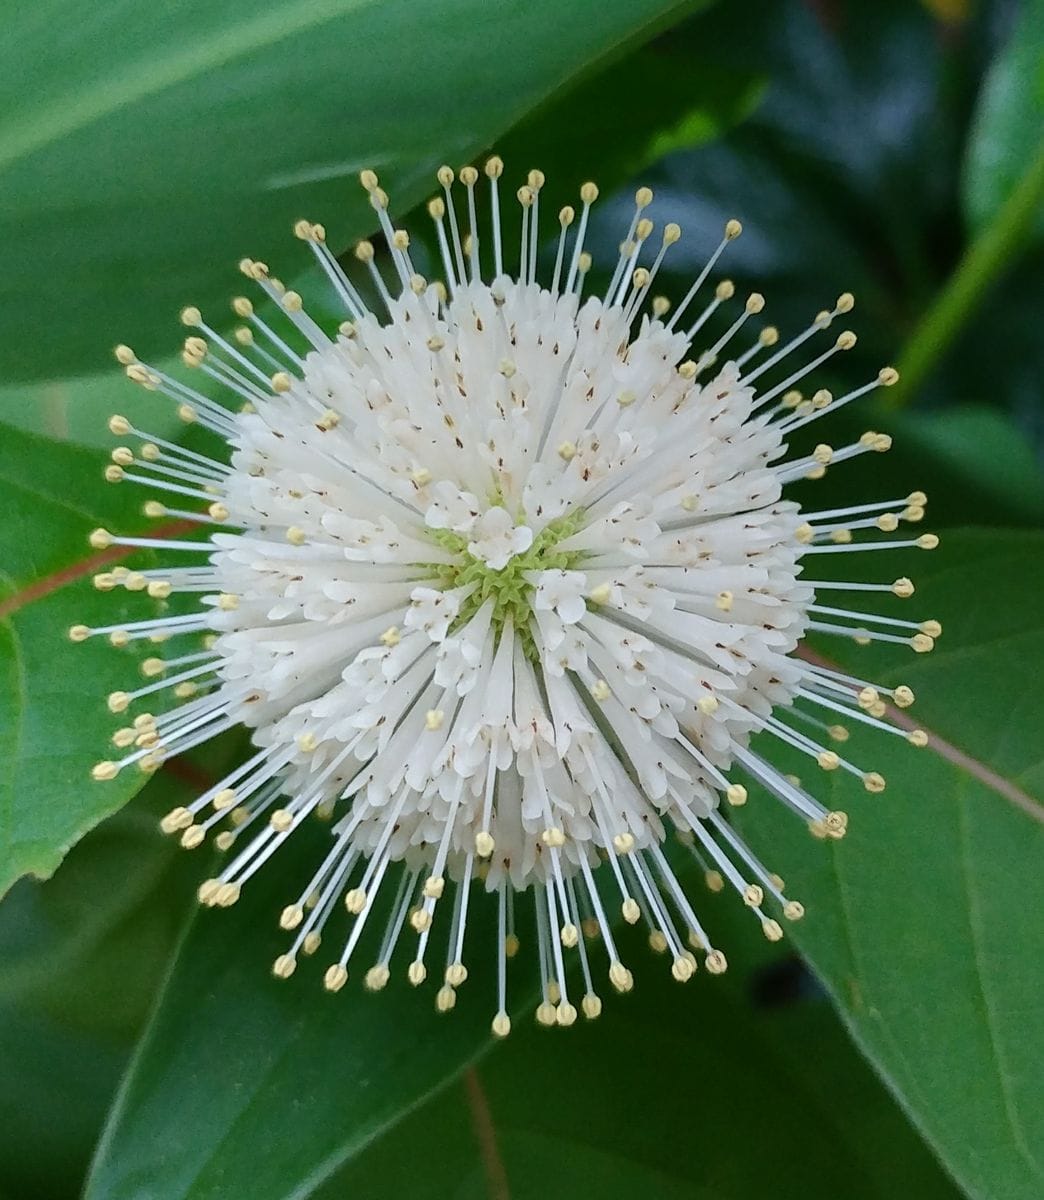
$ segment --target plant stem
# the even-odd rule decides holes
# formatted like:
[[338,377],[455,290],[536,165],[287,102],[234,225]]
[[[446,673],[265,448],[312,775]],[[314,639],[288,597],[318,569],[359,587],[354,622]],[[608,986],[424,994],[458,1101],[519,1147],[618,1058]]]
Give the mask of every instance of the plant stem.
[[1017,186],[989,224],[971,243],[959,265],[910,338],[899,362],[900,382],[883,397],[882,408],[895,409],[906,405],[982,298],[988,286],[1015,254],[1028,233],[1044,197],[1044,141],[1043,137]]

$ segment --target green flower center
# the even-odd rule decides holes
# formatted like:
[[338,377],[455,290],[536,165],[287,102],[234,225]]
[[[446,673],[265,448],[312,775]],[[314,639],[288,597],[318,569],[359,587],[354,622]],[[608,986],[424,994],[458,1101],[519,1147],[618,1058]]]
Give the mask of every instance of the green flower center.
[[468,549],[469,537],[450,530],[432,530],[430,535],[440,547],[454,555],[455,562],[434,564],[431,569],[438,588],[449,590],[473,585],[474,589],[464,602],[453,626],[454,631],[466,624],[488,600],[493,599],[492,627],[498,637],[509,617],[526,655],[536,662],[539,657],[530,629],[534,585],[525,577],[529,573],[554,569],[573,570],[584,556],[582,551],[563,551],[556,547],[583,527],[583,510],[576,510],[553,520],[537,535],[528,550],[512,557],[501,570],[492,569],[486,562],[471,555]]

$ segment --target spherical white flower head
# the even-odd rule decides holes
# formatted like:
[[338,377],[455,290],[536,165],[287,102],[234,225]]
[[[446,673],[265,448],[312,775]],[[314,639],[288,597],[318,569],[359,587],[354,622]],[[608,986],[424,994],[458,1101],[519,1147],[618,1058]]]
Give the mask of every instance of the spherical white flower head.
[[[521,189],[522,232],[517,275],[505,272],[497,158],[485,167],[493,204],[487,229],[477,221],[476,170],[461,171],[466,218],[457,212],[450,170],[439,172],[444,195],[430,204],[446,285],[421,278],[372,172],[362,174],[388,246],[384,272],[369,242],[356,249],[364,280],[354,283],[329,252],[321,226],[297,224],[333,284],[350,318],[329,335],[259,262],[241,264],[282,314],[275,325],[239,298],[233,308],[247,323],[228,341],[187,308],[184,362],[224,385],[228,407],[117,349],[131,379],[172,396],[183,414],[228,442],[225,462],[112,422],[113,431],[145,439],[138,453],[121,446],[107,472],[189,500],[187,509],[149,501],[149,514],[214,528],[204,540],[118,538],[96,530],[93,543],[203,554],[199,564],[102,574],[97,585],[197,595],[202,606],[115,629],[73,628],[75,640],[106,632],[116,641],[177,637],[186,651],[143,664],[159,681],[109,698],[114,712],[166,688],[186,702],[159,715],[141,714],[113,738],[128,754],[93,770],[102,780],[135,762],[147,770],[238,723],[250,727],[257,752],[193,803],[168,814],[162,826],[193,848],[213,829],[229,863],[200,889],[203,902],[224,906],[311,814],[334,820],[330,850],[280,918],[296,939],[274,967],[284,977],[348,909],[341,954],[325,974],[328,988],[340,989],[388,874],[399,876],[367,984],[382,987],[398,946],[411,942],[410,980],[422,982],[437,933],[446,961],[437,1005],[447,1009],[463,979],[469,895],[477,879],[497,904],[495,1032],[507,1031],[506,960],[515,950],[514,895],[524,893],[535,908],[542,1022],[572,1023],[566,973],[575,955],[584,981],[583,1012],[597,1016],[596,958],[603,953],[615,988],[631,987],[613,940],[613,915],[648,923],[653,948],[669,951],[675,978],[688,979],[701,952],[711,973],[725,969],[663,844],[674,830],[714,887],[734,886],[772,940],[801,912],[718,809],[746,802],[748,784],[761,785],[824,836],[842,836],[847,822],[774,768],[751,736],[765,733],[878,791],[884,784],[820,742],[846,738],[838,714],[896,733],[885,702],[910,703],[909,689],[879,689],[792,654],[808,629],[929,647],[939,628],[820,603],[820,592],[855,590],[911,594],[910,581],[831,583],[803,579],[804,556],[896,545],[853,539],[853,530],[892,530],[923,515],[924,495],[804,515],[781,494],[788,481],[822,474],[827,464],[888,447],[881,434],[787,458],[790,435],[825,412],[897,378],[891,369],[841,399],[794,386],[855,338],[846,331],[798,367],[791,356],[853,306],[847,294],[784,345],[770,326],[743,342],[744,325],[763,308],[754,294],[714,344],[693,356],[693,337],[734,292],[726,280],[701,309],[695,297],[739,225],[732,220],[706,268],[673,312],[650,289],[679,228],[667,224],[649,266],[638,266],[653,233],[645,188],[605,291],[585,298],[587,218],[598,189],[585,184],[580,215],[562,209],[552,271],[538,280],[540,173]],[[364,285],[380,300],[379,316],[363,300]]]

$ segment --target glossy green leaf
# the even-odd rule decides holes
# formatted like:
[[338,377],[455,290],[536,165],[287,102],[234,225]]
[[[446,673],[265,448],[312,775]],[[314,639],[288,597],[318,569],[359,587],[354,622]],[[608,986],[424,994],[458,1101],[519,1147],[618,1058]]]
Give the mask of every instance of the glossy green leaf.
[[73,849],[60,872],[46,883],[23,878],[0,903],[0,1062],[0,1124],[0,1195],[71,1200],[79,1196],[87,1165],[133,1045],[167,969],[168,960],[194,890],[189,878],[193,865],[177,845],[157,835],[158,816],[182,800],[186,784],[162,771],[137,799],[91,832]]
[[[1044,0],[1025,0],[1008,45],[993,63],[987,76],[972,127],[964,165],[963,202],[966,218],[974,231],[988,226],[1019,183],[1031,160],[1044,150]],[[1035,226],[1038,235],[1044,232],[1044,203]]]
[[[174,6],[100,5],[76,14],[59,0],[8,14],[0,75],[0,172],[5,200],[0,229],[6,255],[0,315],[6,334],[0,349],[0,372],[9,378],[81,373],[102,366],[113,340],[126,340],[151,354],[167,340],[170,315],[189,299],[214,312],[236,286],[235,264],[245,253],[283,264],[282,275],[296,273],[289,225],[303,213],[324,219],[336,248],[371,230],[374,219],[363,192],[351,182],[362,167],[376,167],[401,212],[422,198],[440,161],[465,161],[575,76],[649,36],[690,6],[674,0],[579,0],[575,3],[454,0],[418,9],[413,0],[300,0],[244,5],[196,0]],[[73,20],[76,36],[53,36]]]
[[[381,994],[368,993],[357,976],[335,996],[322,988],[322,971],[337,955],[322,947],[314,960],[303,959],[290,981],[274,980],[267,967],[287,943],[276,922],[290,890],[309,875],[329,833],[318,828],[303,831],[281,853],[277,869],[262,872],[233,910],[202,910],[188,933],[159,1008],[145,1036],[101,1146],[87,1192],[88,1200],[215,1200],[249,1191],[253,1200],[302,1196],[476,1056],[489,1043],[493,997],[468,984],[451,1016],[438,1016],[433,1005],[435,983],[415,991],[400,970]],[[469,923],[469,938],[491,938],[488,905],[479,905]],[[429,957],[431,977],[442,974],[434,942]],[[357,954],[365,962],[366,945]]]
[[721,896],[733,968],[719,979],[701,975],[683,987],[670,980],[663,961],[638,944],[629,955],[637,970],[633,994],[608,999],[599,1021],[551,1032],[524,1020],[474,1068],[374,1143],[318,1193],[317,1200],[408,1194],[415,1200],[490,1200],[504,1196],[525,1200],[591,1195],[603,1200],[629,1200],[639,1193],[651,1200],[741,1200],[764,1194],[787,1200],[842,1196],[847,1200],[884,1200],[897,1193],[925,1200],[956,1200],[957,1192],[853,1048],[821,993],[780,988],[772,1005],[762,1001],[767,989],[746,967],[763,962],[771,979],[795,979],[786,951],[766,945],[746,917]]
[[44,878],[55,869],[69,846],[103,817],[119,808],[146,780],[138,771],[127,771],[108,785],[96,783],[88,776],[91,764],[104,756],[115,721],[104,705],[108,692],[133,686],[137,658],[131,649],[117,652],[101,637],[74,646],[66,636],[72,624],[114,625],[151,603],[121,591],[103,594],[90,588],[91,575],[119,557],[119,551],[93,552],[86,545],[89,531],[110,523],[129,531],[142,523],[135,510],[141,499],[103,482],[101,456],[0,427],[0,482],[5,493],[0,576],[0,751],[5,765],[0,784],[0,894],[25,872]]
[[863,677],[912,686],[918,702],[906,713],[932,734],[932,748],[917,751],[897,739],[853,736],[844,751],[855,761],[879,768],[889,781],[886,793],[873,797],[835,777],[813,781],[825,801],[850,812],[849,835],[840,843],[817,844],[768,802],[752,803],[744,815],[744,830],[810,910],[793,935],[830,988],[857,1041],[902,1101],[904,1107],[968,1194],[979,1200],[1034,1200],[1044,1187],[1044,1097],[1039,1086],[1044,1050],[1044,1021],[1039,1002],[1039,965],[1044,947],[1044,877],[1040,869],[1044,848],[1041,674],[1044,669],[1044,631],[1039,600],[1044,582],[1044,534],[979,531],[948,534],[931,559],[905,565],[919,586],[909,605],[943,623],[944,635],[931,655],[896,654],[843,644],[823,649]]

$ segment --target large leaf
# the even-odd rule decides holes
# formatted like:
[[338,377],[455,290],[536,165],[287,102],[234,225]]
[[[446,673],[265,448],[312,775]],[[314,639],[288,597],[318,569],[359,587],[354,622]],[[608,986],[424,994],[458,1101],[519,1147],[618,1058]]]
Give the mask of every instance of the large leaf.
[[[336,248],[372,229],[373,215],[360,188],[345,185],[364,166],[378,168],[400,212],[422,198],[440,161],[465,161],[571,78],[652,33],[689,6],[674,0],[538,0],[522,5],[504,0],[455,0],[418,7],[414,0],[270,0],[248,6],[204,0],[168,5],[99,5],[85,13],[54,0],[8,13],[0,65],[0,172],[5,200],[0,229],[6,257],[0,291],[0,371],[7,376],[55,376],[98,367],[116,336],[154,351],[167,340],[169,315],[189,298],[214,312],[236,285],[235,263],[246,253],[297,268],[287,231],[302,212],[324,219]],[[53,36],[73,20],[76,36]]]
[[4,1064],[0,1077],[0,1194],[70,1200],[80,1194],[87,1164],[129,1056],[153,1000],[194,891],[195,864],[171,841],[156,836],[158,816],[184,799],[185,783],[163,770],[141,796],[90,833],[75,847],[60,872],[48,882],[22,879],[0,903],[0,1060]]
[[72,842],[122,804],[146,781],[139,772],[128,770],[107,785],[92,782],[88,768],[103,755],[115,722],[104,706],[107,693],[133,685],[137,656],[129,649],[118,653],[101,637],[73,646],[66,635],[72,624],[111,625],[142,611],[146,601],[121,591],[102,594],[90,588],[89,578],[122,556],[119,550],[92,552],[86,548],[90,529],[109,524],[130,532],[143,520],[135,511],[142,497],[103,483],[101,456],[0,426],[0,482],[4,490],[3,566],[0,575],[0,754],[5,765],[0,780],[0,895],[20,874],[50,875]]
[[[651,1200],[745,1200],[763,1194],[786,1200],[844,1196],[845,1200],[885,1200],[897,1192],[923,1200],[955,1199],[958,1194],[855,1051],[820,992],[787,993],[785,982],[796,978],[784,951],[767,947],[748,918],[721,897],[723,914],[728,913],[731,971],[720,980],[702,976],[682,988],[669,979],[664,962],[635,947],[636,985],[631,996],[609,1000],[599,1021],[559,1033],[522,1021],[506,1042],[356,1158],[319,1192],[319,1200],[408,1195],[414,1200],[554,1200],[574,1196],[627,1200],[637,1193]],[[767,965],[751,978],[744,966],[763,960]],[[763,1000],[771,981],[778,980],[771,1005]]]
[[1039,1002],[1039,965],[1044,947],[1044,835],[1041,674],[1044,669],[1044,631],[1039,600],[1044,582],[1044,534],[980,531],[947,534],[934,560],[917,563],[918,594],[908,603],[943,623],[944,634],[933,654],[913,657],[842,646],[837,659],[866,677],[913,686],[918,702],[907,713],[932,734],[932,748],[918,751],[878,734],[850,742],[855,761],[873,760],[889,780],[886,793],[872,797],[837,780],[830,803],[850,811],[849,835],[840,843],[816,844],[767,803],[748,805],[744,831],[782,871],[810,909],[794,935],[828,985],[853,1033],[959,1182],[977,1200],[1035,1200],[1044,1189],[1044,1098],[1039,1085],[1044,1052],[1044,1018]]
[[[776,1196],[807,1196],[818,1181],[852,1200],[885,1199],[899,1176],[925,1199],[951,1197],[953,1191],[855,1057],[820,997],[795,1012],[753,1009],[746,988],[745,964],[779,961],[740,909],[716,906],[735,934],[728,939],[737,977],[720,981],[707,977],[683,990],[633,933],[624,936],[625,955],[640,968],[633,996],[607,998],[602,1021],[563,1032],[537,1029],[521,1008],[512,1034],[481,1069],[489,1096],[475,1095],[475,1075],[465,1081],[472,1117],[466,1121],[459,1089],[438,1093],[411,1117],[410,1111],[486,1047],[494,984],[482,955],[484,905],[474,905],[473,970],[454,1013],[440,1018],[431,1013],[431,988],[415,993],[399,978],[380,996],[366,995],[354,981],[335,998],[321,993],[318,970],[300,970],[288,984],[267,979],[263,964],[281,948],[286,935],[267,933],[302,856],[267,873],[230,914],[203,913],[188,938],[111,1123],[87,1193],[89,1200],[203,1200],[248,1192],[259,1200],[305,1197],[340,1163],[347,1163],[323,1196],[498,1196],[489,1139],[500,1142],[512,1197],[571,1196],[587,1169],[591,1195],[623,1196],[623,1184],[645,1178],[653,1196],[742,1200],[774,1182]],[[746,1121],[753,1100],[774,1115],[756,1130]],[[679,1104],[678,1081],[694,1091]],[[477,1122],[478,1147],[467,1126]]]
[[[965,214],[971,228],[977,231],[989,225],[1016,187],[1032,159],[1044,151],[1044,0],[1025,0],[1008,45],[991,66],[979,102],[967,149],[962,183]],[[1038,235],[1044,231],[1044,203],[1035,226]]]
[[[379,995],[368,994],[357,977],[335,996],[322,987],[322,969],[337,956],[322,948],[316,960],[303,960],[291,981],[276,981],[266,967],[285,948],[287,936],[275,924],[288,893],[306,879],[325,848],[326,830],[303,830],[231,911],[202,911],[190,929],[159,1008],[145,1036],[102,1145],[86,1192],[89,1200],[215,1200],[241,1194],[264,1200],[303,1195],[461,1068],[489,1043],[495,983],[465,985],[454,1013],[443,1017],[434,1012],[432,985],[418,994],[399,972]],[[478,904],[468,922],[469,939],[490,943],[489,905]],[[439,974],[437,949],[432,945],[432,975]]]

